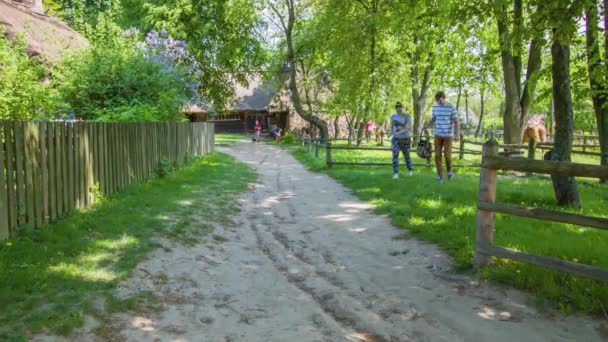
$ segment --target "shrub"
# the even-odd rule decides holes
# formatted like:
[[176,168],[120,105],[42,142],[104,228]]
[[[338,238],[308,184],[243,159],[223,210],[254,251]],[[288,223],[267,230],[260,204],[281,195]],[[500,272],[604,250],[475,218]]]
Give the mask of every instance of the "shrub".
[[291,132],[286,132],[284,136],[282,138],[280,142],[281,142],[281,144],[289,145],[293,145],[298,144],[298,141],[296,136]]
[[4,38],[4,33],[0,25],[0,119],[12,119],[29,120],[49,116],[53,109],[54,104],[49,82],[41,82],[47,75],[43,65],[36,60],[28,57],[23,39],[19,38],[14,43]]
[[182,106],[195,98],[199,84],[196,80],[196,64],[193,58],[187,53],[185,43],[167,37],[165,33],[150,32],[144,42],[141,41],[139,31],[135,29],[123,31],[116,25],[102,18],[90,37],[92,45],[85,53],[67,58],[61,67],[62,81],[59,89],[65,102],[69,105],[75,117],[89,120],[110,121],[167,121],[184,119],[181,113]]

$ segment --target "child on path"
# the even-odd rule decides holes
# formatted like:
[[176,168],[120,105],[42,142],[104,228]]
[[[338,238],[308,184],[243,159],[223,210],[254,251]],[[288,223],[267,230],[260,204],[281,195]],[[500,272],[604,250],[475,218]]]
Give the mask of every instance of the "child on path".
[[411,136],[412,128],[412,122],[411,115],[404,112],[402,104],[398,101],[395,106],[396,113],[391,116],[392,152],[393,179],[398,179],[399,157],[399,151],[403,153],[408,171],[408,175],[413,175],[412,161],[410,155]]
[[460,126],[457,112],[454,106],[447,102],[447,96],[442,90],[435,95],[436,104],[432,107],[432,118],[430,122],[423,126],[423,131],[432,125],[435,127],[435,161],[437,173],[437,181],[443,183],[442,154],[442,149],[445,157],[447,172],[447,176],[449,180],[453,178],[452,163],[452,142],[457,141],[460,133]]
[[260,140],[260,136],[262,127],[259,121],[257,119],[255,122],[255,127],[256,141],[258,141]]

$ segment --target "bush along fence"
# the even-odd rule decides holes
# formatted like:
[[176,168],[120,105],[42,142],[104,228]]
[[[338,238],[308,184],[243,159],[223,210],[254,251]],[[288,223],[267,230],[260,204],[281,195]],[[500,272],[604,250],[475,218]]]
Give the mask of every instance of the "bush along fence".
[[130,184],[148,179],[156,174],[162,160],[168,160],[179,166],[184,164],[193,156],[204,155],[213,151],[214,141],[214,125],[206,123],[116,123],[73,122],[25,122],[8,121],[0,123],[0,240],[15,236],[18,227],[25,226],[40,228],[75,209],[81,209],[93,204],[97,193],[108,195],[118,191]]
[[475,267],[480,267],[490,265],[491,256],[499,257],[546,267],[580,276],[602,281],[608,282],[608,270],[553,258],[526,253],[492,245],[493,240],[495,221],[495,213],[499,213],[555,222],[566,223],[604,230],[608,230],[608,219],[568,213],[540,208],[532,208],[500,203],[496,203],[496,196],[497,174],[498,170],[505,170],[573,177],[608,178],[608,167],[566,162],[533,160],[526,158],[506,158],[498,155],[499,144],[494,140],[490,140],[483,146],[476,230]]

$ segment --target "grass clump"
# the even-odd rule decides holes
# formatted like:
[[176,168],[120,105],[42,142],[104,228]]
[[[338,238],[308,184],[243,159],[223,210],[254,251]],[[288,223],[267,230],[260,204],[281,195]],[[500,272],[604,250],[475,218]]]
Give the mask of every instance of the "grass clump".
[[110,312],[130,309],[145,299],[150,302],[149,296],[112,300],[113,290],[119,282],[128,278],[132,270],[151,250],[161,247],[155,238],[164,237],[181,242],[193,242],[210,233],[212,224],[225,221],[239,209],[234,198],[246,189],[255,176],[252,170],[227,156],[216,153],[193,161],[190,165],[169,174],[164,178],[129,186],[123,191],[102,200],[86,211],[77,213],[43,229],[21,231],[17,239],[1,242],[0,250],[0,340],[24,340],[33,332],[47,332],[65,335],[83,324],[85,315],[102,316],[93,303],[105,297],[105,310]]
[[[325,150],[317,158],[300,148],[290,146],[289,151],[312,170],[326,173],[351,189],[356,196],[375,205],[377,213],[389,215],[395,225],[408,230],[410,234],[437,244],[453,257],[457,269],[464,270],[471,269],[474,252],[479,175],[478,168],[456,169],[455,180],[441,184],[434,181],[434,168],[417,167],[413,177],[404,176],[405,167],[401,168],[403,178],[392,180],[392,167],[325,167]],[[497,215],[494,243],[499,246],[599,267],[608,268],[608,232],[600,230],[505,215]],[[579,311],[603,316],[608,308],[608,284],[570,275],[544,268],[503,259],[495,259],[493,265],[481,271],[480,276],[533,292],[537,297],[539,303],[553,303],[564,312]],[[535,207],[564,210],[556,207],[550,178],[538,176],[528,178],[510,174],[499,177],[497,196],[499,202]],[[594,181],[580,180],[579,189],[583,209],[569,211],[591,216],[608,217],[608,188]],[[390,163],[391,156],[389,151],[353,151],[333,150],[333,159],[343,161],[380,161]],[[478,160],[465,158],[456,164],[475,164]],[[415,162],[424,163],[421,159],[415,158]]]

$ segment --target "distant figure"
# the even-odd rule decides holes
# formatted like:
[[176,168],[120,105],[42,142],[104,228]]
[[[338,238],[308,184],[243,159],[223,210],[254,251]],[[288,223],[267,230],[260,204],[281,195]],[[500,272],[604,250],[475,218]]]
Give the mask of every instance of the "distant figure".
[[527,144],[531,138],[535,139],[536,143],[543,143],[547,141],[547,132],[544,121],[544,115],[533,115],[528,121],[526,129],[524,130],[523,139],[523,143]]
[[437,174],[437,181],[443,184],[442,155],[442,151],[445,157],[448,179],[452,179],[453,175],[452,166],[452,141],[455,140],[457,141],[460,133],[460,128],[457,110],[452,104],[448,103],[446,95],[442,90],[435,95],[436,104],[432,107],[432,118],[430,122],[423,126],[424,131],[434,124],[435,128],[435,159]]
[[403,153],[408,171],[408,175],[413,175],[412,161],[410,155],[412,124],[412,120],[411,115],[404,112],[402,104],[398,101],[395,106],[396,112],[391,117],[392,150],[393,179],[398,179],[399,157],[399,151]]
[[255,133],[256,141],[258,141],[260,140],[260,136],[262,128],[262,127],[259,121],[257,119],[255,122]]
[[280,139],[281,133],[281,129],[277,126],[272,130],[270,134],[274,139],[274,140],[278,142]]
[[377,125],[374,130],[376,143],[382,145],[383,145],[384,136],[385,134],[384,130],[381,125]]
[[374,121],[370,120],[366,122],[365,127],[365,134],[368,144],[371,138],[371,135],[373,127],[373,122]]

